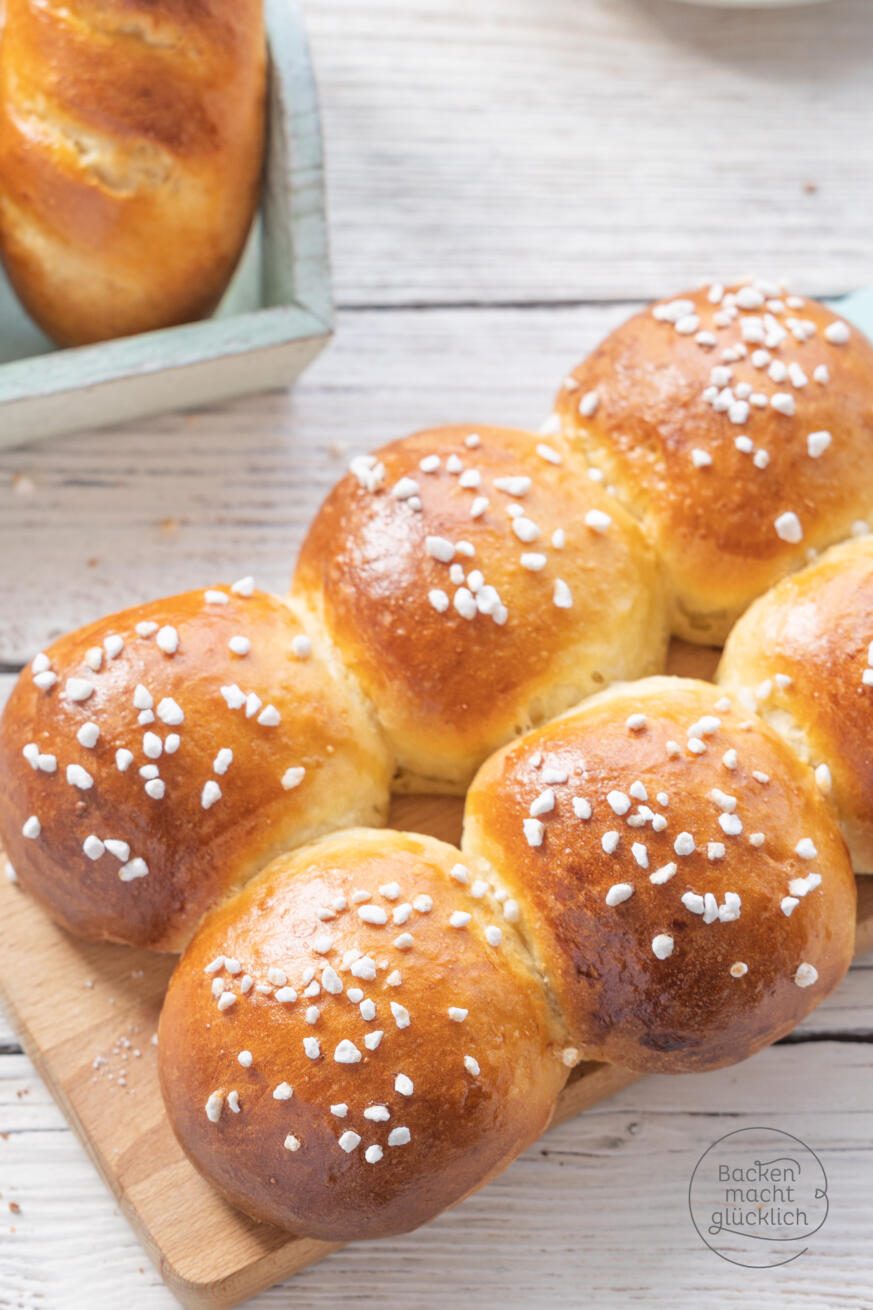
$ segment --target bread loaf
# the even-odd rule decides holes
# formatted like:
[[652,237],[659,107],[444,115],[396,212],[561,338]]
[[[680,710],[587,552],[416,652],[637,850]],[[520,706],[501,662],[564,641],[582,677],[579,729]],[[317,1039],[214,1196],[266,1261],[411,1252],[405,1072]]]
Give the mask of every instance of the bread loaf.
[[344,832],[275,862],[235,898],[207,917],[175,971],[161,1015],[158,1050],[163,1091],[171,1122],[185,1152],[229,1201],[259,1219],[330,1241],[383,1236],[413,1228],[486,1182],[544,1130],[567,1074],[561,1030],[519,935],[489,891],[472,884],[455,849],[432,839],[399,832]]
[[555,404],[560,425],[648,532],[667,570],[674,633],[696,643],[720,644],[746,606],[784,574],[805,564],[809,553],[847,537],[856,521],[873,520],[873,348],[861,332],[817,302],[785,294],[780,287],[760,282],[732,286],[709,285],[644,310],[613,332],[564,382]]
[[171,326],[208,315],[216,307],[240,256],[256,204],[263,149],[265,84],[265,48],[261,0],[76,0],[7,0],[5,29],[0,50],[0,244],[8,276],[32,318],[60,345],[76,345]]
[[710,684],[685,679],[655,678],[611,689],[498,753],[483,766],[467,796],[463,848],[472,870],[479,859],[495,870],[520,908],[526,938],[565,1015],[570,1040],[583,1055],[643,1072],[680,1072],[708,1069],[739,1061],[787,1032],[841,980],[852,958],[856,888],[841,835],[810,774],[772,730]]
[[339,826],[385,821],[392,762],[357,688],[323,651],[314,649],[292,609],[242,579],[239,583],[171,597],[119,613],[66,636],[39,654],[19,680],[0,720],[0,835],[23,887],[34,894],[61,924],[80,935],[170,951],[181,950],[204,911],[236,889],[278,853]]
[[833,801],[857,872],[873,873],[873,537],[867,536],[834,547],[805,569],[785,579],[754,603],[730,634],[717,676],[727,691],[766,719],[814,772],[821,791]]
[[523,431],[455,426],[417,433],[358,460],[328,496],[303,543],[292,594],[327,632],[373,702],[398,761],[397,788],[462,793],[479,763],[497,746],[618,679],[662,671],[666,652],[666,612],[660,572],[649,542],[629,515],[584,473],[582,462],[559,440],[551,444]]

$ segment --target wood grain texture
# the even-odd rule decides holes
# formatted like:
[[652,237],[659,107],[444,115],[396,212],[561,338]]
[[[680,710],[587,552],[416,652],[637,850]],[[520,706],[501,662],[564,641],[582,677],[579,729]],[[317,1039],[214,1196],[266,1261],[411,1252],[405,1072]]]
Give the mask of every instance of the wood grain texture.
[[833,292],[870,279],[867,216],[873,194],[873,141],[860,128],[873,106],[869,71],[873,42],[868,0],[841,0],[807,9],[726,12],[654,0],[394,0],[308,0],[306,10],[323,97],[332,208],[335,281],[340,304],[533,303],[656,296],[711,275],[771,270],[797,277],[806,291]]
[[[291,393],[273,392],[208,412],[144,421],[113,433],[91,432],[0,453],[0,562],[0,640],[0,664],[17,665],[59,633],[122,606],[217,579],[251,573],[267,588],[287,588],[298,545],[319,502],[355,453],[421,427],[455,421],[539,426],[550,410],[552,395],[568,368],[626,315],[624,306],[590,306],[572,309],[345,313],[340,318],[337,338]],[[51,605],[39,602],[48,589]]]

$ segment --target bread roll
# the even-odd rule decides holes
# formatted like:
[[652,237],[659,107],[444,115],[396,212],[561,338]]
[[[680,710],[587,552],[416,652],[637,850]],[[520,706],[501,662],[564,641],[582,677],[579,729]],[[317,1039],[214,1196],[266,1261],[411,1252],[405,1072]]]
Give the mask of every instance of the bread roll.
[[63,926],[80,935],[169,951],[181,949],[205,910],[235,890],[278,853],[345,824],[384,822],[391,772],[391,759],[358,691],[337,665],[310,645],[293,610],[244,580],[232,587],[192,592],[136,607],[69,634],[38,655],[14,688],[0,723],[0,837],[21,881]]
[[336,835],[276,861],[234,898],[205,919],[173,975],[161,1017],[158,1046],[162,1089],[170,1121],[185,1152],[226,1199],[253,1216],[298,1233],[333,1241],[379,1237],[412,1229],[483,1184],[544,1130],[566,1075],[561,1034],[520,937],[490,894],[466,881],[458,850],[424,836],[357,830]]
[[76,345],[160,328],[207,316],[216,307],[239,258],[257,201],[264,135],[265,51],[262,0],[78,0],[7,0],[6,24],[0,51],[0,242],[8,276],[31,316],[58,344]]
[[585,476],[581,463],[564,448],[524,432],[495,428],[455,426],[417,433],[358,460],[328,496],[303,545],[292,589],[319,629],[323,626],[371,699],[399,761],[398,789],[462,793],[478,764],[497,746],[615,680],[662,670],[667,645],[663,586],[651,547],[628,514]]
[[810,774],[777,734],[710,684],[684,679],[655,678],[610,690],[501,751],[483,766],[468,795],[462,846],[470,869],[493,867],[519,908],[521,930],[565,1017],[571,1042],[585,1058],[603,1059],[640,1072],[677,1072],[708,1069],[737,1062],[786,1033],[838,984],[852,959],[856,887],[842,837]]
[[855,521],[873,517],[873,348],[863,335],[817,302],[783,294],[779,287],[752,282],[730,288],[706,286],[645,310],[614,331],[566,380],[555,403],[562,425],[650,534],[666,566],[672,593],[672,620],[675,633],[693,642],[720,644],[746,606],[784,574],[805,564],[809,552],[848,537]]
[[783,580],[752,605],[729,637],[717,676],[728,692],[757,710],[814,771],[819,787],[833,801],[857,872],[873,872],[873,537],[866,536],[832,548],[807,568]]

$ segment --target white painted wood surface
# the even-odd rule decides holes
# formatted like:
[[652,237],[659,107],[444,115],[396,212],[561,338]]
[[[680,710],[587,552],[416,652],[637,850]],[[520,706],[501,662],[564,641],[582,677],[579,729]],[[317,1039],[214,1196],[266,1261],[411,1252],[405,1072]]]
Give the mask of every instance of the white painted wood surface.
[[[86,434],[0,453],[0,667],[12,670],[58,631],[138,599],[250,570],[267,586],[283,586],[306,521],[351,452],[416,427],[452,419],[537,424],[566,368],[641,300],[712,272],[792,272],[804,289],[837,292],[871,279],[869,220],[873,197],[873,22],[869,0],[837,0],[821,8],[743,14],[701,10],[655,0],[307,0],[326,128],[339,337],[291,396],[277,392],[197,415],[148,421],[110,434]],[[585,1305],[603,1308],[756,1304],[763,1310],[869,1310],[873,1303],[873,959],[868,958],[790,1041],[733,1070],[683,1079],[650,1078],[551,1135],[483,1193],[417,1234],[344,1251],[253,1304],[316,1310],[354,1299],[393,1310],[429,1310],[451,1297],[479,1310]],[[171,1299],[0,1017],[0,1307],[34,1310],[169,1310]],[[808,1257],[765,1275],[732,1268],[702,1247],[689,1221],[685,1199],[690,1171],[704,1148],[729,1129],[762,1122],[798,1134],[820,1153],[830,1178],[831,1216]]]
[[627,313],[625,306],[590,306],[568,309],[401,310],[341,313],[337,337],[292,393],[270,393],[211,412],[153,420],[112,433],[95,432],[0,453],[0,558],[15,564],[0,571],[0,662],[19,663],[53,635],[102,612],[203,582],[253,572],[262,586],[286,587],[299,541],[318,502],[355,452],[419,427],[455,420],[538,425],[550,411],[552,394],[571,364]]
[[308,0],[307,11],[322,86],[334,207],[332,232],[339,303],[372,304],[546,302],[648,296],[726,268],[743,272],[765,267],[795,275],[805,289],[831,293],[870,278],[869,214],[873,189],[873,139],[868,131],[873,30],[869,0],[839,0],[822,7],[754,12],[707,11],[660,0]]

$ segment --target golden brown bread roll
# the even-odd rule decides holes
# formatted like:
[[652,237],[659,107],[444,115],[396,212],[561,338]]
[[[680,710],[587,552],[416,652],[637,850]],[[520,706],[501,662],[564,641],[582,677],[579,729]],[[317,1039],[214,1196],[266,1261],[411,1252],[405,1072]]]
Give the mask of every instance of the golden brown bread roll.
[[501,751],[483,766],[468,795],[462,848],[473,872],[483,860],[496,871],[520,910],[522,930],[565,1018],[571,1041],[585,1058],[603,1059],[637,1071],[677,1072],[707,1069],[739,1061],[787,1032],[841,980],[852,958],[856,890],[844,842],[810,774],[777,734],[710,684],[684,679],[654,678],[608,691]]
[[264,135],[265,51],[262,0],[76,0],[9,0],[0,55],[0,244],[9,277],[30,315],[56,342],[71,346],[163,327],[206,316],[216,307],[239,258],[256,204]]
[[357,689],[327,654],[314,650],[292,609],[243,580],[238,584],[171,597],[119,613],[67,635],[36,657],[14,688],[0,722],[0,837],[22,883],[65,927],[83,936],[166,950],[181,949],[204,911],[242,884],[277,853],[345,824],[384,822],[391,774],[391,759]]
[[817,302],[783,294],[779,287],[750,282],[727,289],[709,285],[644,310],[613,332],[566,380],[555,403],[560,423],[650,534],[666,566],[672,596],[674,632],[693,642],[720,644],[747,604],[784,574],[805,564],[809,552],[849,536],[854,522],[873,517],[873,348],[863,335]]
[[566,1076],[561,1033],[520,938],[489,891],[473,885],[460,865],[460,852],[429,837],[360,830],[339,834],[274,862],[236,897],[206,918],[173,975],[161,1017],[158,1047],[163,1094],[173,1128],[192,1161],[228,1200],[255,1217],[297,1232],[333,1241],[377,1237],[412,1229],[486,1182],[544,1130]]
[[488,751],[615,680],[662,670],[666,648],[666,617],[661,579],[651,547],[629,515],[584,475],[584,467],[562,444],[508,429],[455,426],[417,433],[358,460],[328,496],[302,547],[292,592],[310,610],[315,628],[323,626],[372,701],[399,761],[399,789],[461,792]]
[[834,803],[857,872],[873,872],[873,537],[866,536],[832,548],[807,568],[787,578],[753,604],[729,636],[717,677],[728,692],[758,711],[814,771],[820,788]]

